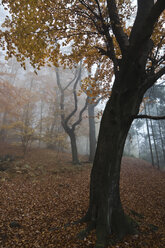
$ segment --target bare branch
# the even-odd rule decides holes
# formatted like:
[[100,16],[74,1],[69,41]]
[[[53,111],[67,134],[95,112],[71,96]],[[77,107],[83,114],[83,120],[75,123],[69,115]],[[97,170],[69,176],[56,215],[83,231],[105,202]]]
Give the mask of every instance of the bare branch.
[[102,13],[99,2],[98,0],[95,0],[96,3],[98,8],[99,14],[101,18],[102,20],[103,18]]
[[88,4],[83,0],[79,0],[79,1],[86,9],[90,11],[92,15],[94,15],[97,20],[99,17],[99,15],[93,11],[91,7],[88,5],[90,4]]
[[[106,49],[104,49],[100,47],[96,47],[102,55],[106,55],[108,57],[113,61],[114,67],[114,72],[116,76],[118,72],[118,65],[115,52],[113,41],[112,37],[110,35],[109,28],[109,24],[106,23],[103,17],[100,5],[98,0],[95,0],[99,14],[98,14],[91,8],[89,4],[88,4],[83,0],[79,0],[80,3],[91,13],[90,15],[86,13],[84,14],[88,16],[88,17],[93,23],[99,34],[102,35],[105,41],[106,47]],[[81,16],[81,13],[80,14]]]
[[138,116],[133,116],[133,119],[144,119],[144,118],[156,120],[165,120],[165,116],[157,116],[143,115],[136,115]]
[[112,29],[119,45],[121,50],[122,54],[124,54],[129,44],[129,41],[127,35],[125,34],[120,21],[115,0],[107,0],[107,3],[109,15],[111,21]]
[[72,126],[73,131],[77,125],[79,125],[82,120],[82,115],[83,113],[86,109],[88,105],[89,96],[88,98],[87,96],[84,107],[82,108],[79,114],[79,118]]
[[65,124],[67,125],[68,122],[71,118],[76,112],[78,108],[77,103],[77,95],[76,91],[77,85],[80,79],[81,75],[81,67],[80,65],[79,73],[76,80],[74,84],[73,90],[74,102],[75,105],[73,110],[65,119]]
[[148,79],[146,79],[144,86],[144,88],[148,89],[150,87],[161,77],[165,74],[165,66],[163,67],[156,73],[155,73],[148,77]]
[[73,79],[65,86],[63,90],[65,91],[74,81],[76,79],[78,70],[77,69]]

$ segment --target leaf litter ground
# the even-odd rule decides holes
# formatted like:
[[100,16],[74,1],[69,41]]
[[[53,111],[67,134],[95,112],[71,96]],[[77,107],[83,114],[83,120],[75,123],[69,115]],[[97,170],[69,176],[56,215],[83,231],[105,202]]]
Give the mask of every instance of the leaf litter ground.
[[[85,224],[74,224],[75,221],[83,217],[88,207],[89,189],[89,185],[91,165],[84,163],[79,166],[73,166],[68,161],[72,160],[69,154],[58,154],[53,151],[42,149],[33,149],[23,158],[19,157],[20,151],[19,147],[1,147],[1,153],[7,153],[18,155],[15,161],[9,163],[6,170],[0,172],[0,248],[67,248],[90,248],[94,247],[95,239],[95,233],[93,232],[86,238],[81,241],[76,237],[80,230],[85,228]],[[120,189],[122,201],[125,211],[139,223],[139,235],[128,236],[121,242],[116,243],[108,247],[125,248],[165,248],[165,173],[152,168],[150,164],[142,160],[131,158],[124,158],[122,164]]]

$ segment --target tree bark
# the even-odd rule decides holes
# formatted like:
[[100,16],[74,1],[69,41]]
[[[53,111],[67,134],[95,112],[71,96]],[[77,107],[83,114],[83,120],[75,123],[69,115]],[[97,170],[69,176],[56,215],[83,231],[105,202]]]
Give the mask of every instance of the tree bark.
[[[138,84],[141,79],[140,74],[139,75],[138,80],[132,72],[131,77],[126,78],[121,75],[121,80],[117,79],[115,81],[111,96],[104,111],[101,123],[96,153],[91,174],[90,195],[90,201],[87,213],[84,219],[90,223],[94,223],[91,225],[96,228],[97,242],[95,247],[105,247],[106,245],[108,234],[115,233],[120,238],[124,237],[126,234],[134,232],[133,221],[125,215],[121,204],[119,187],[120,173],[120,168],[123,151],[126,138],[133,120],[132,116],[137,115],[144,92]],[[121,88],[121,85],[131,85],[131,81],[135,81],[134,90],[130,89],[125,91],[124,89],[129,89],[126,87]]]
[[71,144],[72,158],[72,163],[75,164],[80,164],[78,156],[77,146],[76,141],[76,137],[75,133],[71,131],[71,132],[68,133],[68,134],[70,138]]
[[[152,49],[153,44],[150,39],[156,20],[159,15],[157,11],[159,4],[157,4],[153,7],[153,1],[147,0],[147,3],[151,3],[146,13],[148,17],[138,14],[129,40],[129,44],[121,29],[121,25],[115,25],[119,23],[117,11],[113,12],[115,9],[115,0],[107,1],[109,14],[110,18],[113,23],[112,28],[121,50],[122,56],[121,63],[116,66],[116,59],[112,56],[108,56],[114,62],[115,81],[111,92],[111,96],[106,105],[101,122],[99,135],[95,157],[91,173],[90,188],[90,195],[89,208],[83,220],[88,222],[87,233],[93,228],[96,228],[96,235],[97,239],[95,248],[107,247],[108,238],[111,233],[115,233],[120,238],[124,237],[126,234],[133,233],[135,230],[133,221],[125,215],[121,202],[120,197],[119,183],[120,179],[120,170],[121,162],[125,141],[132,122],[139,112],[140,105],[146,90],[152,86],[156,80],[156,73],[152,78],[146,71],[146,65],[148,56]],[[139,0],[138,12],[144,8],[147,9],[142,0]],[[143,27],[147,27],[147,33],[145,33]],[[109,42],[108,42],[109,48],[114,49]],[[153,21],[151,18],[151,8],[152,9]],[[158,0],[161,4],[162,0]]]
[[[76,127],[81,123],[82,119],[83,112],[86,110],[88,103],[88,97],[87,97],[84,105],[79,112],[79,115],[77,119],[71,124],[69,124],[69,122],[71,119],[76,113],[78,109],[78,102],[76,88],[77,90],[78,83],[81,79],[81,64],[80,62],[80,66],[77,70],[74,76],[74,79],[72,80],[63,88],[60,80],[59,72],[58,68],[56,68],[56,72],[57,84],[60,91],[60,98],[61,118],[61,123],[63,128],[70,138],[71,143],[72,157],[72,163],[75,164],[79,164],[80,162],[79,163],[77,148],[75,131]],[[74,107],[72,111],[66,116],[65,115],[65,91],[72,83],[73,85],[72,86],[74,102]]]

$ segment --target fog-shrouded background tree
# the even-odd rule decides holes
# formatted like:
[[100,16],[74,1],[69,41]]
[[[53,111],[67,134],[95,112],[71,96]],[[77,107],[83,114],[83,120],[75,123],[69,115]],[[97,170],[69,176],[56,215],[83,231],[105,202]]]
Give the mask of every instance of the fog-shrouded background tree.
[[[119,184],[120,176],[120,167],[125,141],[133,120],[139,118],[160,119],[165,117],[158,117],[147,115],[138,115],[141,103],[147,90],[155,84],[165,73],[165,69],[164,62],[165,58],[162,52],[164,41],[163,31],[165,0],[138,0],[135,10],[132,5],[132,1],[108,0],[96,0],[88,1],[84,0],[68,1],[35,1],[3,0],[3,3],[7,5],[10,11],[10,17],[7,18],[4,25],[6,28],[1,34],[1,44],[7,47],[7,53],[9,57],[15,55],[22,65],[25,65],[24,59],[28,56],[32,65],[37,69],[49,62],[55,66],[59,63],[71,67],[76,62],[83,60],[84,65],[88,68],[95,64],[101,64],[99,76],[104,88],[109,85],[113,72],[114,76],[113,86],[110,97],[107,102],[103,114],[101,122],[97,146],[91,174],[90,187],[90,198],[88,210],[83,220],[88,222],[87,230],[82,234],[88,234],[90,230],[96,229],[96,248],[103,247],[107,245],[108,238],[111,233],[115,233],[119,238],[123,238],[126,234],[135,232],[134,222],[125,215],[120,198]],[[64,56],[61,50],[61,43],[63,46],[72,45],[70,53]],[[132,13],[136,14],[134,21],[129,23],[133,18]]]
[[[142,119],[137,119],[133,124],[129,132],[129,136],[128,136],[125,148],[125,155],[129,156],[133,156],[147,160],[151,162],[154,167],[162,169],[164,168],[165,160],[165,145],[164,141],[165,137],[164,128],[164,120],[160,120],[158,121],[154,120]],[[165,106],[164,92],[165,88],[163,81],[162,83],[154,86],[146,92],[145,96],[145,100],[143,104],[142,113],[154,116],[163,116],[165,111],[164,112]]]
[[[84,105],[79,111],[78,108],[78,104],[77,89],[79,85],[79,82],[81,79],[82,70],[81,65],[77,69],[76,67],[73,76],[73,78],[68,81],[68,80],[64,83],[61,82],[61,80],[59,72],[58,67],[55,69],[56,73],[57,84],[59,89],[60,95],[60,102],[61,118],[61,122],[62,126],[69,137],[70,139],[71,145],[72,159],[72,163],[75,164],[79,164],[78,152],[77,150],[76,135],[75,130],[76,132],[76,127],[80,124],[82,120],[82,116],[87,107],[88,103],[88,97],[86,97]],[[65,94],[68,89],[70,91],[69,95],[69,99],[67,103],[66,99],[66,95]],[[74,105],[70,107],[70,109],[68,113],[66,113],[66,107],[67,109],[70,102],[74,103],[72,104]],[[77,118],[75,115],[78,113],[78,114]]]
[[[21,144],[25,155],[31,144],[41,147],[45,146],[48,148],[56,150],[56,152],[65,151],[69,151],[69,145],[67,137],[67,134],[61,124],[61,117],[68,116],[72,113],[68,121],[68,127],[75,122],[77,127],[78,127],[82,119],[83,112],[81,109],[85,110],[84,106],[87,106],[88,102],[83,95],[77,96],[77,92],[80,88],[79,83],[81,74],[78,68],[65,70],[61,68],[53,68],[48,67],[41,70],[37,75],[31,71],[31,68],[27,68],[26,71],[22,70],[21,69],[17,61],[12,58],[8,62],[6,66],[6,61],[2,61],[0,85],[0,100],[1,104],[0,113],[0,143],[14,143]],[[65,94],[63,94],[63,105],[64,109],[61,109],[61,94],[58,85],[64,88]],[[87,125],[84,132],[82,128],[81,135],[87,135],[86,130],[88,130],[88,126]],[[18,70],[14,72],[12,67],[13,63]],[[76,139],[76,133],[79,137],[79,127],[74,134]],[[75,108],[76,105],[77,110],[76,112],[70,111]],[[80,152],[83,144],[78,146]],[[75,93],[73,90],[75,82],[76,86]],[[88,147],[86,150],[86,154],[88,154]],[[15,79],[13,83],[13,75]],[[75,98],[76,102],[72,101]],[[80,122],[77,122],[80,118]]]

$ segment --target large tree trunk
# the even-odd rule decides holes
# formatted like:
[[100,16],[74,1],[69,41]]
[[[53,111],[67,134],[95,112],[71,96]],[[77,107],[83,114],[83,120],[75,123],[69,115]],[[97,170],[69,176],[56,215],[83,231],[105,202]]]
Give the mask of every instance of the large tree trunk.
[[67,126],[65,122],[60,122],[62,123],[62,127],[63,127],[65,131],[68,135],[70,139],[71,143],[72,160],[72,163],[75,164],[80,164],[78,156],[77,145],[75,131],[76,130],[72,127],[71,129],[68,125]]
[[95,118],[94,118],[95,116],[94,111],[95,105],[91,103],[91,105],[89,102],[88,106],[88,110],[89,126],[89,143],[90,147],[89,156],[89,161],[92,162],[93,162],[95,154],[96,148],[96,137],[95,122]]
[[[120,238],[129,233],[134,232],[133,222],[125,215],[121,204],[119,186],[121,161],[125,142],[130,127],[133,120],[133,116],[137,115],[143,96],[145,90],[142,90],[141,85],[142,76],[131,73],[130,75],[131,67],[127,77],[120,76],[124,80],[116,79],[111,96],[104,111],[101,123],[96,153],[91,174],[90,193],[90,201],[88,210],[84,220],[90,223],[90,228],[96,228],[96,232],[97,240],[96,247],[105,247],[109,234],[114,233]],[[132,81],[135,84],[131,85]]]
[[72,163],[75,164],[80,164],[78,156],[77,146],[76,141],[76,137],[74,131],[69,131],[68,134],[70,138],[71,144],[72,158]]
[[77,147],[75,134],[73,133],[69,135],[71,142],[72,157],[72,163],[75,164],[79,164],[80,163],[78,157]]

